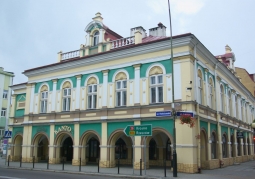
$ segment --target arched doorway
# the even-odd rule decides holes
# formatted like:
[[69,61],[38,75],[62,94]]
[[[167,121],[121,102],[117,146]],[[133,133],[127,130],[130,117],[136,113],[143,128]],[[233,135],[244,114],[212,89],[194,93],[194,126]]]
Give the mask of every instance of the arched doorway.
[[206,161],[208,160],[207,155],[208,157],[207,152],[208,152],[207,145],[208,141],[207,143],[207,139],[206,135],[207,137],[205,130],[201,130],[200,135],[200,145],[201,149],[200,153],[201,167],[202,169],[206,169],[206,165],[207,167]]
[[64,139],[62,144],[61,151],[61,156],[65,158],[65,161],[70,162],[72,161],[73,157],[73,141],[71,137],[69,135],[68,137]]
[[89,163],[90,162],[97,162],[97,160],[99,157],[100,153],[99,142],[96,138],[92,137],[88,142],[88,150],[89,148],[87,155]]
[[19,161],[21,156],[22,156],[22,151],[23,137],[21,135],[17,135],[14,139],[13,155],[13,159],[11,160],[15,161]]
[[127,159],[127,147],[125,141],[121,138],[119,138],[116,143],[115,146],[115,159]]
[[33,156],[35,156],[35,160],[38,162],[42,161],[46,161],[48,157],[49,153],[49,147],[48,149],[49,143],[49,141],[46,135],[44,134],[39,134],[34,138],[33,142],[32,142],[35,147],[34,148],[33,152]]

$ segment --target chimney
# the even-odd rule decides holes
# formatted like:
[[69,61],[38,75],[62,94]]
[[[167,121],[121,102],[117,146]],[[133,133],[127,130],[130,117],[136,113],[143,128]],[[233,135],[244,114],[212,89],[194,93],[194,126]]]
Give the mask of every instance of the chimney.
[[143,38],[147,36],[146,34],[146,30],[141,26],[136,27],[132,28],[130,30],[130,36],[135,36],[135,32],[138,31],[141,33],[142,37]]
[[227,44],[225,47],[225,53],[227,54],[232,52],[232,50]]
[[94,21],[98,21],[103,22],[103,18],[101,17],[101,13],[99,12],[97,13],[96,13],[94,18],[92,18]]
[[153,28],[149,29],[149,35],[152,36],[164,36],[165,38],[166,34],[166,28],[160,21],[158,24],[158,27]]
[[143,43],[142,42],[142,33],[138,30],[134,33],[135,39],[135,44]]

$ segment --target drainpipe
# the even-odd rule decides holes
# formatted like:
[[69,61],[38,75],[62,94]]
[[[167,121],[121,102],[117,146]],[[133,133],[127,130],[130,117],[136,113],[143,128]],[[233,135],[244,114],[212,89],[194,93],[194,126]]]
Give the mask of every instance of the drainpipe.
[[222,161],[222,147],[221,143],[222,141],[221,136],[220,115],[218,109],[218,91],[217,76],[217,75],[216,71],[218,67],[217,65],[221,62],[217,62],[215,65],[214,71],[215,81],[215,100],[216,98],[215,106],[217,121],[217,127],[218,143],[218,152],[219,164],[220,166],[218,167],[221,167]]

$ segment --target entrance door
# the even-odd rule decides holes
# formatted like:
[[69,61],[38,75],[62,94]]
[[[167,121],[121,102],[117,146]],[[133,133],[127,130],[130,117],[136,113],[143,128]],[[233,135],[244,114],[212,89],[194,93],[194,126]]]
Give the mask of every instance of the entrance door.
[[96,160],[99,156],[99,144],[98,140],[94,139],[96,138],[91,138],[89,141],[89,161],[92,162],[96,162]]
[[62,156],[66,158],[66,161],[72,161],[73,155],[73,142],[71,138],[72,137],[69,137],[65,139],[62,146]]

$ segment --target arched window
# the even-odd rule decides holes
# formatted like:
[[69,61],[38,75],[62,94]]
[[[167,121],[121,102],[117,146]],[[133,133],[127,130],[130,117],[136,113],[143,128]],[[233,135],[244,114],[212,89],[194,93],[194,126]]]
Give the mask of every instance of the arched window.
[[48,87],[45,85],[43,85],[41,89],[40,100],[40,113],[47,113],[47,109],[48,95]]
[[157,147],[156,143],[154,139],[151,139],[149,145],[149,160],[156,160],[157,158]]
[[229,102],[228,106],[229,110],[229,114],[231,117],[232,113],[232,102],[231,97],[231,93],[229,90],[228,95],[228,104]]
[[62,96],[63,106],[62,110],[65,111],[70,111],[71,101],[71,85],[69,81],[66,81],[63,85],[63,91],[62,95],[63,94]]
[[163,102],[163,76],[161,75],[152,75],[154,76],[150,76],[150,95],[151,103],[159,103]]
[[222,84],[220,87],[220,95],[221,99],[220,97],[221,106],[221,110],[224,114],[224,89]]
[[235,96],[235,110],[236,114],[235,112],[235,117],[238,118],[238,103],[237,96]]
[[115,158],[118,159],[118,158],[123,159],[127,159],[127,149],[126,144],[123,139],[119,138],[121,139],[118,139],[115,145]]
[[214,96],[213,93],[213,81],[211,77],[209,80],[209,104],[212,109],[213,107]]
[[96,31],[93,36],[93,46],[97,46],[99,41],[99,33],[100,32]]
[[172,156],[171,149],[171,145],[170,147],[171,143],[169,137],[166,143],[166,160],[171,160],[171,154]]
[[92,77],[94,76],[90,77],[89,78],[86,85],[87,85],[87,108],[90,109],[96,109],[97,107],[97,81],[96,77]]
[[226,134],[223,134],[222,139],[222,156],[223,158],[227,158],[227,138]]
[[211,157],[212,159],[216,159],[216,137],[215,132],[213,132],[211,138]]
[[201,104],[202,104],[203,98],[203,87],[202,74],[200,70],[198,70],[198,103]]

